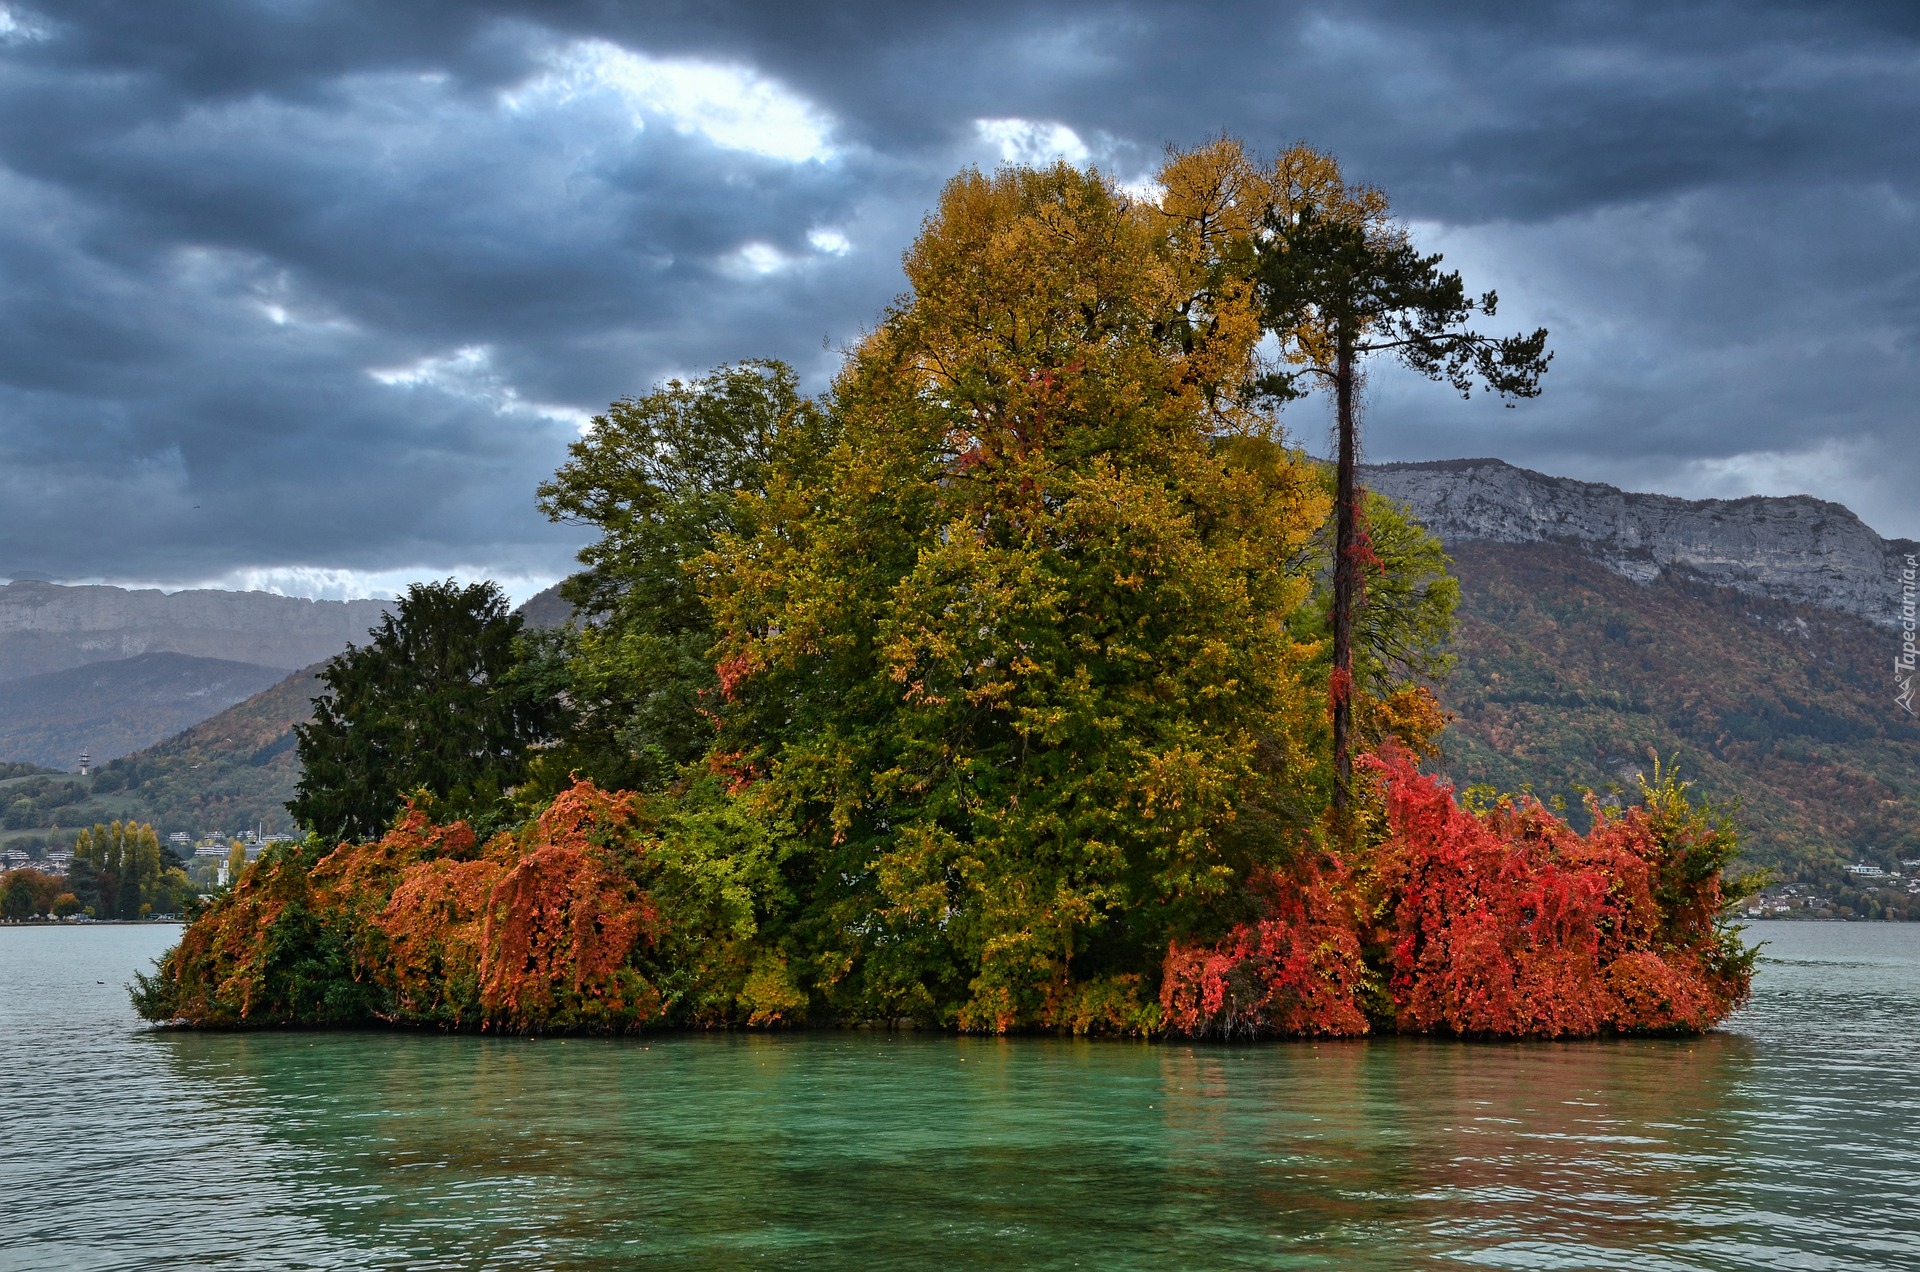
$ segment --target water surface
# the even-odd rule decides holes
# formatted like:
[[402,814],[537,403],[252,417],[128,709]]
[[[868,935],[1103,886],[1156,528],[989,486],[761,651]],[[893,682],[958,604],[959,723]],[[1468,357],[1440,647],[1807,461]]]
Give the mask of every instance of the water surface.
[[841,1033],[537,1042],[391,1033],[180,1034],[139,1028],[121,986],[178,934],[164,927],[0,927],[0,1090],[8,1124],[0,1148],[0,1268],[1086,1267],[1091,1268],[1920,1268],[1920,925],[1769,923],[1754,1004],[1717,1035],[1678,1041],[1492,1045],[1399,1039],[1225,1047]]

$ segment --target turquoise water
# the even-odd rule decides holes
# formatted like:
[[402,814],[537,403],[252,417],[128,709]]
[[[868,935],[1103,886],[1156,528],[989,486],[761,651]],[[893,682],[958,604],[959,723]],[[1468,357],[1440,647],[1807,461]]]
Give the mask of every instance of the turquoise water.
[[1769,924],[1754,1005],[1715,1036],[1681,1041],[1476,1046],[1419,1040],[1205,1047],[832,1033],[786,1036],[679,1036],[634,1042],[526,1041],[381,1034],[184,1035],[139,1029],[121,985],[176,936],[162,927],[0,927],[0,1268],[1086,1267],[1091,1268],[1920,1268],[1920,925]]

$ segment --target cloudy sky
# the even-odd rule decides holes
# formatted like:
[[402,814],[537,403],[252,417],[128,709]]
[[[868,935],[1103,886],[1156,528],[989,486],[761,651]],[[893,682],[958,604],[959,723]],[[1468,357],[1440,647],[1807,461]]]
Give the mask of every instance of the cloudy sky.
[[[1299,139],[1339,153],[1353,176],[1383,186],[1424,244],[1503,297],[1501,326],[1548,325],[1558,354],[1543,398],[1510,411],[1390,372],[1376,375],[1367,423],[1373,460],[1495,455],[1549,472],[1698,497],[1806,491],[1849,504],[1885,535],[1920,536],[1920,218],[1920,5],[1902,3],[1236,4],[569,3],[6,1],[0,5],[0,576],[263,587],[305,595],[367,595],[431,575],[496,576],[522,597],[565,572],[582,532],[544,523],[532,497],[584,420],[614,398],[742,356],[782,356],[823,387],[838,355],[900,288],[899,257],[945,179],[964,165],[1065,156],[1134,179],[1164,148],[1227,130],[1266,150]],[[1324,408],[1290,408],[1300,439],[1324,446]]]

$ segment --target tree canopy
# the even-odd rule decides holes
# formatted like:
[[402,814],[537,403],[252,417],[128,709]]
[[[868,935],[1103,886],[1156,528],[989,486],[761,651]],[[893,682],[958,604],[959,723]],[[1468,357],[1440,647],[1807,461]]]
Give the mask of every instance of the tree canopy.
[[377,838],[416,792],[427,792],[447,815],[491,824],[509,812],[504,797],[523,780],[532,749],[549,739],[564,709],[522,638],[522,621],[493,582],[462,586],[450,580],[412,585],[363,647],[351,646],[318,673],[328,692],[314,700],[314,720],[295,728],[302,775],[289,812],[326,840]]
[[[1361,496],[1291,444],[1276,413],[1287,365],[1357,344],[1338,312],[1280,306],[1276,217],[1313,199],[1373,234],[1385,199],[1344,185],[1331,158],[1297,147],[1264,167],[1227,139],[1169,155],[1148,194],[1065,164],[958,174],[903,261],[910,289],[851,351],[828,391],[809,401],[781,363],[745,362],[614,403],[539,493],[548,515],[599,529],[566,593],[585,621],[532,650],[485,589],[418,588],[368,648],[335,660],[320,713],[301,736],[305,820],[370,842],[273,848],[248,869],[136,996],[143,1014],[208,1024],[388,1021],[494,1029],[909,1020],[974,1030],[1349,1034],[1383,1026],[1516,1034],[1704,1027],[1744,994],[1742,956],[1714,925],[1730,837],[1670,784],[1582,839],[1528,801],[1470,812],[1415,766],[1445,723],[1424,681],[1441,672],[1455,593],[1439,543],[1385,501],[1368,501],[1370,604],[1341,601]],[[1356,739],[1371,752],[1348,808],[1344,747]],[[1456,946],[1477,951],[1464,979],[1434,961]]]

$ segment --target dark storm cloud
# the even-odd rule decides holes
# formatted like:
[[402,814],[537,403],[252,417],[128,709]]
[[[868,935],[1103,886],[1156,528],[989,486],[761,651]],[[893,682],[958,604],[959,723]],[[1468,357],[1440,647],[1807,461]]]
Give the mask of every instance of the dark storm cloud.
[[[1855,504],[1883,531],[1913,534],[1914,412],[1920,15],[1909,5],[1021,5],[128,3],[6,7],[0,26],[0,570],[182,582],[209,578],[331,588],[464,567],[538,581],[563,571],[579,532],[546,525],[530,498],[586,412],[669,375],[748,355],[786,356],[823,384],[835,344],[858,334],[899,287],[898,256],[945,177],[962,164],[1061,148],[1131,179],[1148,171],[1161,147],[1227,129],[1267,148],[1299,138],[1334,149],[1476,283],[1501,287],[1504,323],[1547,323],[1559,352],[1546,397],[1509,413],[1382,370],[1375,378],[1369,438],[1376,459],[1495,453],[1536,467],[1695,494],[1802,487]],[[1295,427],[1315,441],[1324,423],[1309,405]]]

